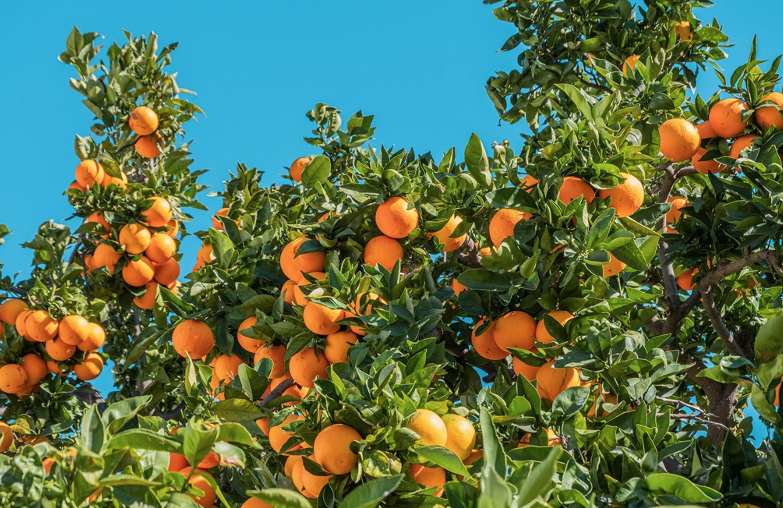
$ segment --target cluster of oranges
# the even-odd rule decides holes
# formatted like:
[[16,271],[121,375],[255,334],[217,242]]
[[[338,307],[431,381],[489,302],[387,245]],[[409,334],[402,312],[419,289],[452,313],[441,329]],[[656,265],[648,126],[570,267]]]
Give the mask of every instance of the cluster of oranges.
[[157,113],[147,106],[141,106],[134,109],[131,113],[129,120],[129,126],[138,136],[135,142],[135,149],[138,154],[145,158],[153,158],[158,157],[161,153],[160,146],[163,141],[159,133],[156,132],[159,126],[159,119]]
[[25,301],[18,299],[8,299],[0,307],[0,331],[4,331],[5,324],[14,326],[18,334],[27,341],[44,344],[38,351],[25,354],[19,363],[9,363],[0,367],[0,388],[3,392],[21,397],[35,390],[37,386],[50,372],[60,375],[66,375],[71,371],[81,380],[88,381],[96,378],[102,370],[104,363],[103,357],[96,352],[105,342],[106,334],[101,326],[75,314],[67,315],[60,320],[55,319],[44,309],[31,309]]

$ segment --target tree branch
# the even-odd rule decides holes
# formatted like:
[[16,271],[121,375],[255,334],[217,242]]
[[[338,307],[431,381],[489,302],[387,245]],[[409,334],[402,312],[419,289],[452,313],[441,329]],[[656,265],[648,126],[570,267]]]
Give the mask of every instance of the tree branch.
[[[703,418],[690,414],[670,414],[669,417],[676,420],[691,420],[711,426],[717,427],[725,431],[730,430],[727,426],[719,422],[710,420]],[[657,416],[664,416],[666,413],[658,413]]]
[[174,418],[178,416],[182,411],[185,407],[185,401],[179,403],[176,407],[169,411],[165,412],[155,408],[149,412],[150,416],[156,416],[161,418],[165,420],[169,420]]
[[466,236],[465,240],[457,255],[458,260],[463,263],[472,268],[481,268],[481,257],[478,246],[470,236]]
[[267,406],[271,401],[281,396],[285,390],[289,388],[294,385],[294,381],[291,377],[284,380],[276,387],[263,399],[259,402],[259,407],[263,408]]
[[728,351],[732,354],[743,357],[746,357],[745,353],[736,342],[732,333],[726,326],[715,304],[712,292],[712,285],[707,288],[699,288],[702,298],[703,306],[709,319]]
[[579,82],[588,87],[605,93],[612,93],[611,89],[602,85],[592,83],[586,80],[582,77],[580,75],[579,80]]

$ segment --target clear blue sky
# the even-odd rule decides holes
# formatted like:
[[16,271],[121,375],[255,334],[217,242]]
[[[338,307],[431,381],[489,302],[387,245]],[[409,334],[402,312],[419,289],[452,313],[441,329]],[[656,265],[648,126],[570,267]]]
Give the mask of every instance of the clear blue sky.
[[[73,68],[57,61],[71,27],[102,33],[108,42],[123,40],[122,28],[139,35],[157,31],[160,46],[179,40],[174,60],[180,86],[199,92],[195,101],[207,113],[188,130],[196,167],[211,169],[201,180],[216,189],[239,161],[266,171],[265,183],[279,182],[285,166],[311,149],[302,139],[311,129],[304,113],[319,101],[341,108],[345,118],[359,109],[376,116],[376,146],[382,143],[438,154],[456,145],[460,154],[472,131],[477,133],[488,147],[493,140],[510,139],[517,148],[522,124],[498,126],[498,117],[484,90],[485,80],[497,70],[511,70],[515,65],[515,53],[496,53],[514,27],[495,20],[489,7],[476,0],[447,0],[376,2],[357,0],[326,2],[309,0],[297,2],[194,2],[185,7],[175,2],[136,1],[132,5],[78,1],[49,3],[35,6],[18,2],[6,5],[0,23],[0,56],[4,64],[0,87],[0,220],[14,232],[0,248],[5,273],[28,273],[30,256],[19,245],[33,236],[39,224],[51,218],[61,222],[73,212],[62,193],[72,180],[77,159],[72,148],[74,134],[88,134],[93,117],[68,85]],[[753,31],[758,32],[760,58],[774,59],[779,46],[774,16],[758,17],[757,12],[777,12],[778,1],[756,0],[751,10],[741,0],[720,0],[715,7],[697,10],[702,20],[718,18],[735,45],[723,67],[729,70],[746,59]],[[710,71],[700,79],[699,91],[708,97],[719,84]],[[194,264],[196,243],[192,238],[183,245],[185,268]],[[209,214],[198,213],[194,230],[207,228]],[[213,212],[220,207],[218,200],[202,197]]]

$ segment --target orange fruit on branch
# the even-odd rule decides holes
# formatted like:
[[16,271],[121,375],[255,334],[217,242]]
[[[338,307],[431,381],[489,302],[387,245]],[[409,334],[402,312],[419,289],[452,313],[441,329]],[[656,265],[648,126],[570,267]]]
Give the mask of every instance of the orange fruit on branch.
[[69,315],[64,317],[60,323],[59,330],[59,338],[68,344],[77,345],[86,340],[89,334],[88,322],[84,317],[77,315]]
[[333,424],[319,432],[314,442],[313,453],[314,460],[320,464],[324,470],[330,473],[339,475],[348,473],[358,464],[359,456],[350,450],[350,442],[363,440],[361,435],[353,428],[343,424]]
[[373,267],[379,264],[387,269],[391,271],[394,267],[397,261],[402,259],[404,254],[402,246],[397,240],[384,235],[380,235],[369,240],[364,249],[363,255],[364,263]]
[[753,146],[753,140],[758,136],[755,134],[748,134],[737,138],[732,144],[730,151],[730,156],[735,159],[740,158],[742,152],[747,148]]
[[123,280],[129,285],[135,287],[146,286],[146,284],[153,280],[155,273],[155,269],[153,264],[146,256],[141,256],[139,260],[129,260],[123,268],[122,273]]
[[129,124],[130,128],[137,134],[143,136],[151,134],[158,129],[159,123],[159,119],[157,113],[152,109],[146,106],[138,106],[130,113]]
[[535,343],[536,322],[530,315],[522,311],[511,311],[497,318],[494,323],[494,340],[497,346],[506,353],[509,353],[509,348],[530,349],[534,347]]
[[114,273],[117,262],[122,258],[121,254],[115,250],[112,246],[106,243],[101,243],[96,248],[92,260],[92,266],[94,270],[105,266],[110,273]]
[[326,336],[327,345],[323,351],[326,358],[330,364],[341,363],[348,363],[348,350],[350,346],[356,343],[358,338],[356,334],[350,331],[339,331]]
[[616,258],[610,251],[609,253],[610,259],[607,263],[602,266],[603,272],[603,277],[610,277],[618,274],[624,270],[627,265],[621,261]]
[[0,320],[7,324],[15,324],[17,319],[21,312],[29,308],[28,304],[24,301],[20,299],[8,299],[0,305]]
[[419,219],[419,214],[415,207],[408,209],[409,203],[405,198],[394,196],[386,199],[377,209],[375,215],[376,224],[382,233],[387,236],[393,238],[405,238],[417,227]]
[[41,357],[34,353],[28,353],[22,357],[20,365],[27,375],[27,386],[38,384],[48,373],[48,369],[45,361]]
[[709,123],[715,133],[719,136],[725,138],[733,138],[741,135],[747,126],[748,120],[742,120],[741,116],[743,111],[749,110],[748,105],[738,98],[727,98],[720,101],[713,105],[709,113]]
[[453,215],[445,225],[439,230],[433,233],[427,233],[428,240],[429,239],[435,238],[438,244],[445,244],[444,252],[451,252],[461,247],[467,237],[467,233],[461,235],[457,237],[453,237],[451,236],[457,228],[463,221],[460,217]]
[[770,92],[762,97],[759,102],[771,101],[778,106],[765,106],[757,109],[755,113],[755,117],[757,124],[761,127],[763,131],[767,131],[770,127],[774,126],[778,130],[783,130],[783,116],[779,108],[783,108],[783,94],[775,92]]
[[58,338],[56,338],[45,341],[45,349],[47,353],[54,361],[61,362],[68,360],[73,356],[76,350],[76,346],[68,344]]
[[255,316],[251,316],[243,321],[239,326],[236,337],[238,342],[242,348],[251,353],[256,353],[262,346],[266,344],[266,341],[261,339],[257,339],[244,335],[242,332],[246,330],[250,330],[256,324],[257,320]]
[[254,356],[254,364],[258,364],[263,358],[268,358],[274,363],[269,378],[278,378],[284,376],[286,372],[285,361],[286,347],[281,345],[270,346],[268,345],[262,345],[256,352]]
[[550,360],[539,369],[536,375],[539,395],[543,398],[553,401],[561,393],[568,388],[580,386],[580,382],[579,371],[574,368],[555,368],[555,360]]
[[80,351],[96,351],[105,343],[106,337],[106,333],[102,326],[96,323],[88,323],[88,328],[89,332],[87,338],[77,346]]
[[162,153],[159,145],[163,146],[163,138],[158,134],[157,135],[139,136],[135,143],[135,150],[141,157],[148,158],[156,158]]
[[433,487],[439,489],[433,494],[437,497],[441,497],[444,491],[443,488],[446,482],[446,476],[445,471],[442,467],[438,466],[430,468],[419,464],[411,464],[410,469],[410,475],[416,483],[424,487],[433,488]]
[[426,409],[418,409],[413,414],[406,425],[407,428],[415,432],[420,437],[417,442],[426,445],[445,446],[448,438],[446,426],[442,419],[435,413]]
[[455,453],[461,460],[465,460],[471,453],[476,443],[476,432],[474,426],[467,418],[454,414],[446,414],[441,418],[445,426],[447,437],[445,447]]
[[178,354],[183,357],[189,356],[193,359],[201,358],[207,355],[211,351],[215,344],[214,335],[209,326],[203,321],[192,319],[188,319],[183,321],[177,325],[173,333],[172,340],[173,346]]
[[91,223],[97,223],[103,226],[104,232],[98,233],[100,237],[106,239],[111,231],[111,229],[102,212],[94,211],[87,218],[84,222]]
[[474,350],[481,356],[486,359],[495,361],[505,359],[508,353],[499,347],[496,342],[494,336],[494,329],[497,322],[492,322],[479,334],[477,334],[478,329],[486,322],[486,318],[482,318],[473,328],[471,340]]
[[75,170],[75,176],[77,183],[86,189],[91,188],[97,183],[99,184],[103,181],[105,174],[103,167],[97,161],[91,160],[82,160],[77,166]]
[[147,202],[151,202],[149,207],[141,212],[141,215],[145,218],[147,223],[150,227],[157,228],[166,226],[172,219],[173,213],[171,205],[167,199],[160,197],[152,197],[147,200]]
[[85,381],[93,380],[99,376],[103,368],[104,364],[103,358],[99,353],[89,352],[81,363],[76,365],[73,368],[74,373],[80,380]]
[[[546,328],[545,319],[541,319],[537,324],[536,331],[536,338],[540,343],[547,344],[556,340],[550,335]],[[553,310],[547,314],[562,325],[574,317],[571,313],[560,310]]]
[[132,223],[122,227],[119,234],[119,242],[122,247],[125,247],[125,251],[132,255],[140,254],[144,252],[150,244],[151,238],[151,234],[148,228],[139,223]]
[[330,364],[323,352],[317,353],[313,347],[306,347],[291,357],[289,361],[289,369],[291,376],[296,383],[304,387],[311,388],[315,386],[313,381],[317,378],[324,379],[328,379],[327,369]]
[[641,182],[634,176],[627,173],[619,173],[625,180],[612,189],[604,189],[599,191],[599,196],[603,199],[611,198],[610,206],[615,209],[618,217],[626,217],[632,215],[640,208],[644,201],[644,188]]
[[325,253],[323,250],[310,252],[297,255],[300,246],[311,239],[305,237],[300,237],[288,243],[283,249],[281,253],[280,262],[281,268],[286,276],[293,281],[298,282],[303,278],[303,273],[320,272],[324,272],[325,262]]
[[560,188],[558,197],[559,201],[567,204],[579,197],[582,196],[589,205],[595,197],[595,192],[593,189],[587,182],[580,178],[572,176],[567,176],[563,178],[563,182]]
[[0,391],[9,394],[15,394],[24,388],[27,384],[28,380],[28,376],[25,370],[20,365],[14,364],[7,364],[0,367]]
[[660,140],[660,151],[666,159],[675,162],[680,162],[688,160],[696,153],[700,146],[701,138],[697,129],[692,123],[682,118],[674,118],[665,121],[658,129]]
[[310,157],[300,157],[295,160],[291,165],[289,169],[289,174],[292,179],[297,182],[301,182],[301,176],[303,172],[306,167],[311,161]]
[[489,232],[490,240],[497,249],[505,239],[514,236],[514,230],[517,224],[523,220],[527,220],[531,217],[530,213],[519,211],[514,209],[506,208],[497,211],[490,221],[489,228]]
[[327,335],[339,331],[340,325],[336,322],[344,319],[345,315],[344,311],[340,309],[333,309],[320,304],[316,301],[309,301],[304,309],[303,316],[304,323],[307,328],[314,333],[320,335]]
[[530,365],[515,357],[512,357],[512,366],[514,371],[517,376],[522,375],[526,379],[531,382],[535,379],[537,374],[540,367]]

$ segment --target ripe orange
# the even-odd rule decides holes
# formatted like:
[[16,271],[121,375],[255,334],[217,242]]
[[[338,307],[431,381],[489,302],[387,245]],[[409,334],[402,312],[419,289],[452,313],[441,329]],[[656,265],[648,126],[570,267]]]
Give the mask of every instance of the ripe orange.
[[56,374],[60,376],[67,376],[70,370],[68,369],[64,372],[61,370],[57,362],[47,360],[46,362],[47,368],[50,372]]
[[141,215],[145,218],[148,225],[153,228],[164,227],[172,220],[173,211],[172,210],[171,205],[167,199],[160,197],[153,197],[146,200],[152,202],[149,208],[141,212]]
[[474,426],[467,418],[454,414],[446,414],[441,418],[446,428],[447,437],[445,447],[455,453],[461,460],[465,460],[471,453],[476,443],[476,432]]
[[128,179],[124,172],[120,171],[120,177],[113,177],[106,172],[103,179],[100,183],[101,187],[107,188],[111,185],[115,185],[119,187],[123,190],[126,190],[127,186]]
[[15,394],[24,388],[28,382],[28,374],[22,366],[15,364],[7,364],[0,367],[0,391],[10,394]]
[[443,488],[446,482],[446,477],[445,470],[441,467],[437,466],[432,468],[423,466],[419,464],[411,464],[410,469],[410,475],[417,484],[426,487],[439,489],[433,494],[437,497],[441,497],[444,491]]
[[294,300],[296,287],[297,287],[297,283],[292,280],[287,280],[283,285],[281,289],[281,294],[284,294],[284,299],[285,303],[291,304]]
[[[588,411],[586,415],[588,418],[592,418],[596,417],[597,408],[598,402],[598,393],[595,394],[595,399],[591,407]],[[604,393],[602,394],[605,404],[617,404],[617,395],[612,393]],[[605,416],[609,413],[604,409],[603,412],[603,416]]]
[[323,272],[325,265],[325,251],[318,251],[306,253],[297,256],[298,251],[300,246],[310,239],[306,237],[300,237],[288,243],[284,248],[281,254],[280,261],[281,268],[287,277],[295,282],[299,282],[303,277],[302,273]]
[[176,237],[180,230],[180,225],[178,221],[171,219],[166,225],[167,229],[166,234],[167,234],[172,238],[176,238]]
[[189,319],[183,321],[178,324],[173,333],[172,340],[173,346],[178,354],[183,357],[190,356],[192,359],[201,358],[208,354],[214,346],[215,342],[213,332],[205,322],[193,319]]
[[27,332],[26,327],[26,321],[30,314],[33,312],[29,310],[24,310],[19,313],[15,322],[15,326],[17,333],[28,341],[32,341],[32,339]]
[[521,375],[531,382],[535,379],[537,374],[540,367],[528,365],[521,360],[513,356],[512,362],[513,370],[517,376]]
[[[298,284],[294,287],[293,294],[293,300],[295,304],[302,306],[306,306],[309,300],[301,288],[302,287],[313,284],[309,281],[304,277],[297,283]],[[325,280],[326,276],[325,272],[315,272],[307,274],[320,281]]]
[[80,190],[78,191],[85,192],[86,188],[74,180],[70,185],[69,184],[68,190],[75,189]]
[[254,498],[248,498],[239,508],[274,508],[274,507],[258,499]]
[[167,233],[157,233],[152,235],[146,248],[145,254],[149,259],[155,263],[164,263],[170,259],[175,254],[177,249],[175,240],[170,237]]
[[487,318],[482,318],[473,328],[471,340],[474,350],[482,357],[489,360],[502,360],[509,354],[498,346],[494,338],[494,329],[497,322],[492,322],[480,335],[476,335],[477,330],[481,327]]
[[303,461],[294,464],[291,473],[291,478],[297,491],[304,496],[310,499],[314,499],[316,496],[308,491],[305,487],[302,478],[302,474],[305,470],[304,466]]
[[161,153],[161,147],[163,144],[163,139],[158,133],[154,136],[151,135],[138,137],[135,143],[135,150],[141,157],[148,158],[157,158]]
[[113,247],[106,243],[102,243],[96,247],[93,257],[92,262],[93,269],[97,269],[105,266],[108,269],[109,273],[114,273],[117,262],[120,260],[121,256]]
[[[217,496],[214,489],[211,487],[206,478],[212,478],[212,475],[206,471],[196,468],[189,480],[190,485],[204,492],[202,496],[190,495],[196,503],[205,508],[209,508],[215,503]],[[183,475],[187,478],[192,468],[190,467],[186,467],[179,472]]]
[[[554,341],[555,340],[546,329],[545,320],[541,319],[537,324],[536,331],[536,337],[539,342],[546,344]],[[562,325],[575,316],[565,311],[559,310],[555,310],[548,313],[548,315]]]
[[458,282],[457,278],[453,278],[450,283],[450,286],[454,292],[457,297],[460,293],[468,288],[462,284]]
[[187,459],[182,455],[177,453],[169,453],[169,459],[168,472],[178,472],[185,468],[189,466]]
[[314,333],[320,335],[328,335],[337,331],[341,328],[336,322],[344,319],[345,315],[344,311],[339,309],[332,309],[322,305],[314,301],[310,301],[305,307],[303,314],[304,323],[307,328]]
[[[282,396],[289,396],[299,400],[286,402],[282,405],[288,407],[296,405],[310,393],[310,388],[300,386],[296,384],[294,384],[281,393]],[[265,398],[284,381],[288,379],[293,379],[289,373],[285,373],[282,377],[272,379],[262,396],[264,398]]]
[[146,284],[146,290],[143,296],[134,298],[133,302],[138,308],[148,310],[153,309],[157,295],[158,289],[158,282],[150,282]]
[[741,116],[742,112],[749,109],[748,105],[741,100],[736,98],[728,98],[720,101],[713,105],[709,113],[709,122],[712,128],[717,135],[724,138],[733,138],[742,134],[747,124],[747,120],[742,121]]
[[302,467],[301,474],[301,482],[306,492],[311,494],[316,497],[320,494],[321,490],[326,486],[333,475],[325,476],[319,476],[309,473],[306,468]]
[[732,144],[730,151],[730,156],[735,159],[740,158],[742,151],[750,147],[754,144],[753,141],[757,136],[756,134],[748,134],[737,138]]
[[144,286],[149,282],[153,280],[155,274],[155,270],[152,262],[144,256],[142,256],[138,261],[129,260],[123,268],[122,271],[122,275],[123,279],[128,285],[136,287]]
[[361,435],[351,427],[343,424],[334,424],[320,431],[314,440],[313,453],[314,460],[320,464],[324,470],[330,473],[339,475],[348,473],[358,464],[359,456],[350,450],[350,443],[362,440]]
[[73,367],[73,371],[79,380],[87,381],[92,380],[98,377],[102,370],[104,365],[103,357],[97,353],[92,352],[87,354],[82,363],[78,364]]
[[154,277],[155,281],[165,286],[171,290],[170,286],[176,283],[180,273],[180,266],[178,261],[173,257],[162,263],[153,263]]
[[712,159],[706,160],[702,160],[708,149],[700,147],[692,158],[692,164],[694,168],[699,174],[718,173],[724,170],[725,166]]
[[305,168],[311,161],[310,157],[300,157],[294,161],[291,165],[289,170],[289,174],[294,181],[299,182],[301,181],[301,175]]
[[404,198],[397,196],[386,198],[386,200],[377,209],[375,215],[376,224],[382,233],[387,236],[393,238],[405,238],[417,227],[419,219],[419,214],[415,207],[408,209],[409,202]]
[[514,236],[514,231],[516,224],[523,220],[527,220],[531,217],[530,213],[519,211],[514,209],[506,208],[497,211],[490,221],[489,228],[489,233],[490,239],[495,247],[498,248],[504,239]]
[[[561,445],[562,441],[555,432],[550,429],[546,428],[544,429],[547,436],[547,446],[552,446]],[[532,434],[528,433],[519,440],[518,448],[523,448],[529,445]]]
[[227,382],[235,378],[238,374],[239,366],[245,362],[237,355],[230,355],[222,354],[216,358],[214,369],[214,373],[220,380],[224,380]]
[[[288,415],[282,423],[269,429],[269,440],[271,446],[276,453],[280,453],[287,442],[293,437],[294,433],[293,431],[286,431],[281,428],[297,421],[304,420],[304,417],[300,415]],[[282,455],[288,455],[287,453]]]
[[158,129],[159,123],[159,119],[157,113],[147,106],[138,106],[131,112],[129,120],[129,126],[136,134],[144,136],[151,134]]
[[278,378],[284,376],[286,372],[285,362],[286,348],[285,346],[279,345],[274,346],[264,345],[257,350],[254,356],[254,365],[259,363],[263,358],[269,358],[273,363],[273,367],[269,378]]
[[442,419],[435,413],[426,409],[417,409],[410,418],[406,427],[418,434],[420,438],[417,442],[426,445],[445,446],[447,441],[447,431],[446,426]]
[[[375,293],[364,293],[357,296],[355,302],[349,306],[352,310],[345,313],[345,318],[357,318],[359,315],[366,316],[372,313],[375,307],[387,303]],[[363,336],[366,334],[366,327],[361,325],[351,325],[350,329],[356,334]],[[362,305],[364,305],[364,311],[362,311]]]
[[398,260],[402,260],[404,254],[403,249],[398,241],[387,236],[381,235],[370,239],[365,246],[363,255],[364,263],[374,267],[379,264],[389,270],[392,270]]
[[445,243],[444,252],[451,252],[461,247],[467,237],[467,233],[461,235],[457,237],[450,237],[463,221],[460,217],[453,215],[445,225],[439,230],[433,233],[428,233],[427,236],[430,239],[434,237],[440,245]]
[[28,304],[22,300],[18,299],[8,299],[0,305],[0,320],[7,324],[15,324],[17,319],[21,312],[29,308]]
[[534,319],[528,314],[522,311],[511,311],[496,319],[494,323],[494,340],[497,346],[506,353],[509,353],[509,348],[530,349],[534,347],[535,341],[536,324]]
[[701,138],[697,129],[692,123],[682,118],[674,118],[666,121],[659,127],[660,145],[660,152],[668,159],[674,162],[681,162],[690,159],[696,152],[700,146]]
[[51,358],[55,361],[60,362],[70,359],[74,354],[76,350],[76,346],[68,344],[58,338],[54,338],[46,341],[45,346],[46,351]]
[[356,334],[350,331],[339,331],[326,336],[327,345],[323,352],[327,360],[330,364],[341,363],[348,363],[348,350],[350,346],[356,343],[358,338]]
[[69,315],[64,317],[60,323],[59,330],[59,336],[66,344],[77,345],[86,340],[89,334],[88,322],[84,317],[76,315]]
[[763,131],[767,131],[772,125],[778,130],[783,130],[783,115],[778,108],[783,107],[783,94],[775,92],[770,92],[761,98],[760,102],[771,101],[775,103],[778,107],[772,106],[765,106],[756,110],[755,115],[756,121]]
[[257,352],[259,348],[266,344],[266,340],[252,338],[245,335],[241,332],[251,329],[256,324],[257,320],[255,316],[251,316],[243,321],[238,327],[237,340],[241,347],[247,351],[253,353]]
[[101,183],[105,175],[104,169],[97,161],[91,160],[82,160],[77,166],[75,170],[75,177],[78,184],[85,188],[92,188],[97,183]]
[[610,261],[603,265],[603,277],[610,277],[618,274],[624,270],[628,266],[617,258],[609,251]]
[[625,76],[629,75],[635,68],[636,64],[640,57],[640,55],[631,55],[625,59],[622,69]]
[[691,270],[685,270],[683,273],[676,277],[676,282],[679,288],[684,291],[690,291],[694,289],[695,285],[693,281],[693,276],[699,272],[698,268]]
[[223,230],[224,228],[223,224],[218,218],[219,216],[224,217],[228,216],[229,208],[221,208],[216,212],[212,218],[212,228],[219,230]]
[[106,333],[101,325],[97,323],[87,323],[87,328],[89,331],[85,340],[77,346],[81,351],[97,351],[106,341]]
[[710,121],[705,121],[695,125],[695,126],[699,134],[701,142],[712,138],[718,137],[718,136],[713,129],[709,122]]
[[580,196],[584,197],[585,200],[589,205],[595,197],[595,192],[589,184],[580,178],[571,176],[563,177],[563,182],[560,188],[558,198],[562,202],[567,204]]
[[111,231],[111,229],[102,212],[94,211],[89,215],[85,221],[87,223],[97,223],[102,225],[106,234],[99,233],[99,237],[106,239]]
[[7,451],[10,447],[13,442],[14,436],[12,429],[4,422],[0,422],[0,453]]
[[197,253],[197,259],[200,263],[207,264],[211,263],[215,259],[213,253],[213,247],[209,244],[203,244]]
[[541,397],[552,401],[567,388],[580,386],[579,370],[572,368],[554,368],[555,360],[550,360],[539,369],[536,375],[536,379],[538,384],[538,392]]
[[143,253],[150,243],[151,237],[151,233],[146,227],[139,223],[134,223],[123,226],[120,231],[119,238],[120,245],[124,247],[127,253],[134,255]]
[[672,225],[676,223],[680,218],[682,214],[681,209],[685,207],[689,206],[687,199],[683,197],[673,196],[668,199],[669,204],[671,202],[671,207],[666,216],[666,222],[668,225]]
[[38,342],[43,342],[55,338],[59,329],[59,322],[51,317],[47,311],[41,310],[36,310],[29,315],[25,322],[25,327],[28,335],[34,340]]
[[538,183],[538,180],[534,177],[530,175],[527,175],[520,180],[520,187],[526,189],[527,192],[530,192],[534,186]]
[[610,206],[615,208],[616,212],[619,217],[626,217],[632,215],[640,208],[644,201],[644,188],[641,182],[634,176],[627,173],[619,173],[626,180],[613,189],[605,189],[599,191],[599,196],[603,199],[611,198]]
[[[267,417],[264,417],[257,419],[256,422],[262,432],[265,436],[269,436],[269,418]],[[287,473],[286,476],[288,476]]]
[[323,352],[317,354],[314,348],[310,347],[306,347],[291,357],[289,361],[289,369],[291,376],[296,383],[304,387],[311,388],[315,386],[313,382],[315,378],[328,379],[327,369],[330,364]]

